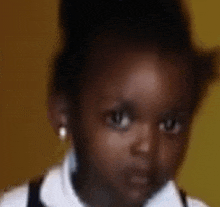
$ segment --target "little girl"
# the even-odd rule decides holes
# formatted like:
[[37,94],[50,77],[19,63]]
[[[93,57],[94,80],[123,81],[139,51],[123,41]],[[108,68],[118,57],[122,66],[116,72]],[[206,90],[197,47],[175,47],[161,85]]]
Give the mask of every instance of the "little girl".
[[205,53],[198,50],[191,42],[189,19],[178,0],[103,0],[96,1],[86,0],[82,1],[62,0],[60,6],[60,22],[63,33],[63,49],[56,57],[50,85],[49,106],[48,116],[54,129],[61,139],[70,138],[72,143],[72,148],[67,154],[63,165],[55,167],[37,182],[32,182],[6,194],[0,206],[17,206],[22,207],[29,206],[68,207],[72,206],[115,207],[197,207],[207,206],[201,202],[186,195],[177,186],[175,182],[176,175],[185,155],[189,140],[190,127],[196,111],[208,87],[217,77],[217,72],[214,62],[217,53]]

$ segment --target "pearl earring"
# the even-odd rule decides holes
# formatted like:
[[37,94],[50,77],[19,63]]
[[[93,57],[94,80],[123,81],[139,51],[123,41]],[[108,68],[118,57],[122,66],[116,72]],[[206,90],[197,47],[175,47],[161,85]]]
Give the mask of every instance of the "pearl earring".
[[60,127],[59,130],[59,138],[61,141],[65,141],[67,136],[67,131],[66,127]]

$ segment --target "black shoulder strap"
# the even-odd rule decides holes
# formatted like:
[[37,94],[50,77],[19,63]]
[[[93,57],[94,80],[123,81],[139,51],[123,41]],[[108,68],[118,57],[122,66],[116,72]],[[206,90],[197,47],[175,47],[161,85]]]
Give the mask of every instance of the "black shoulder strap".
[[41,177],[38,179],[30,182],[29,187],[28,203],[27,207],[44,207],[42,203],[41,204],[39,196],[40,192],[40,188],[43,181],[43,177]]
[[186,199],[186,195],[185,190],[184,192],[181,188],[179,191],[180,191],[180,195],[183,205],[183,207],[188,207]]

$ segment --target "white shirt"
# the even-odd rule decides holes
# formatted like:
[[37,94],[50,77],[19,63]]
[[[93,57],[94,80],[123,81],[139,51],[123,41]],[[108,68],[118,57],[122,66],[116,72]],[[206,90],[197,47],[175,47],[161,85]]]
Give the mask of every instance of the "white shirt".
[[[76,163],[72,152],[68,152],[61,166],[57,166],[51,169],[46,175],[42,184],[40,192],[40,199],[43,204],[48,207],[84,207],[83,203],[79,199],[72,187],[71,180],[71,172],[76,169]],[[174,181],[169,181],[164,187],[161,191],[160,191],[151,199],[148,202],[144,207],[183,207],[178,188]],[[8,193],[4,194],[0,202],[0,207],[26,207],[28,202],[28,183],[24,185],[15,189]],[[196,199],[187,196],[187,203],[189,207],[208,207],[204,203]]]

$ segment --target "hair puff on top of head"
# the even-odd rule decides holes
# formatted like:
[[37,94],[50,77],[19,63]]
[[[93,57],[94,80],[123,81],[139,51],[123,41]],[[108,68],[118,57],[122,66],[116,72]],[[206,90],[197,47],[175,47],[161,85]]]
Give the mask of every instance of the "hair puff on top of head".
[[91,44],[98,35],[107,34],[111,31],[115,32],[116,37],[124,38],[135,43],[149,43],[157,48],[163,53],[175,53],[183,57],[189,63],[192,77],[194,82],[192,86],[195,96],[193,102],[197,105],[205,93],[209,85],[215,81],[218,77],[218,69],[217,64],[219,50],[215,50],[205,51],[195,46],[192,41],[191,36],[191,28],[189,16],[181,0],[89,0],[60,0],[59,21],[61,32],[62,44],[62,49],[58,52],[54,58],[54,62],[52,70],[52,76],[49,85],[49,94],[61,94],[71,97],[71,99],[76,99],[76,96],[80,94],[80,91],[83,86],[83,82],[81,82],[81,75],[86,69],[86,60],[89,53]]
[[174,42],[173,45],[177,43],[183,47],[189,44],[190,35],[189,28],[189,22],[186,13],[182,11],[182,7],[180,1],[176,0],[103,0],[97,0],[93,1],[89,0],[61,0],[60,7],[60,25],[63,31],[64,39],[68,45],[72,44],[76,51],[80,48],[80,45],[84,43],[88,39],[91,34],[97,34],[118,24],[124,20],[129,28],[136,27],[145,27],[145,34],[148,38],[161,39],[160,41],[163,42],[162,38]]

